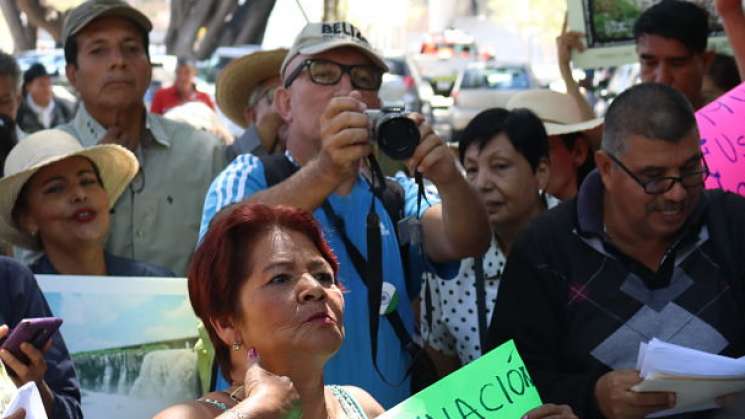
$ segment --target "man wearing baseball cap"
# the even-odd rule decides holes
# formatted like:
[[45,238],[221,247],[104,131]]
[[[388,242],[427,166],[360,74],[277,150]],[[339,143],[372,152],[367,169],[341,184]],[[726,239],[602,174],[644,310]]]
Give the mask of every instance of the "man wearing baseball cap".
[[[388,68],[357,27],[345,22],[308,23],[296,38],[280,69],[282,85],[275,93],[273,105],[289,127],[284,162],[291,167],[290,173],[278,182],[268,181],[267,173],[275,171],[268,158],[259,158],[249,154],[238,156],[212,184],[206,198],[201,233],[205,233],[212,218],[224,207],[245,199],[261,203],[290,205],[310,210],[321,224],[340,261],[339,277],[347,290],[344,318],[346,329],[345,343],[327,365],[324,378],[326,382],[356,385],[368,391],[387,409],[410,395],[406,372],[412,360],[404,348],[402,334],[395,331],[392,318],[397,316],[405,333],[413,333],[414,320],[404,277],[406,272],[399,249],[397,229],[380,196],[373,193],[370,180],[364,175],[363,162],[373,152],[368,128],[370,121],[364,111],[381,105],[378,94],[383,74]],[[395,184],[402,201],[403,222],[421,229],[423,251],[432,262],[444,262],[481,254],[489,245],[489,227],[483,205],[460,171],[453,155],[420,115],[410,115],[417,125],[421,139],[407,165],[431,181],[439,191],[439,197],[432,193],[417,206],[417,186],[412,179],[396,179]],[[383,292],[392,297],[377,310],[368,300],[368,285],[375,299],[375,274],[363,272],[369,267],[378,268]],[[374,363],[372,350],[378,352]],[[380,241],[369,240],[377,235]]]
[[240,154],[251,153],[258,156],[283,151],[286,134],[286,125],[273,106],[274,93],[281,82],[279,75],[280,67],[288,52],[284,47],[278,49],[254,52],[231,62],[221,71],[216,84],[216,100],[221,111],[232,121],[245,129],[244,133],[226,148],[227,160],[231,161]]
[[24,73],[22,91],[23,97],[16,118],[18,126],[25,132],[29,134],[40,130],[54,127],[67,122],[73,117],[74,111],[73,104],[61,98],[53,96],[52,81],[43,64],[35,63]]
[[69,132],[85,146],[111,142],[127,147],[137,155],[141,168],[137,176],[112,209],[111,232],[106,249],[115,255],[140,260],[167,267],[179,275],[185,275],[187,263],[196,241],[203,194],[214,176],[224,167],[224,150],[218,140],[209,134],[147,112],[142,98],[150,83],[152,71],[148,53],[148,34],[153,25],[145,15],[125,2],[118,0],[88,0],[72,10],[64,21],[63,34],[67,78],[80,95],[81,103],[74,119],[60,128]]
[[506,106],[510,110],[521,108],[529,109],[541,119],[549,137],[550,178],[546,192],[562,200],[570,199],[574,197],[585,176],[594,168],[592,156],[593,150],[591,136],[591,132],[602,125],[603,118],[585,119],[575,99],[569,95],[545,89],[536,89],[520,92],[511,97]]

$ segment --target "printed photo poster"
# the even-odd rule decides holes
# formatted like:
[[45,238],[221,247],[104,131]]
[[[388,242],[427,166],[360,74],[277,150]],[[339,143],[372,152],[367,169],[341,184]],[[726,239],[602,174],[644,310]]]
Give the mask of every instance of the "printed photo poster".
[[162,409],[178,402],[195,398],[200,394],[197,370],[197,358],[193,348],[197,338],[197,320],[190,305],[185,278],[153,278],[37,275],[37,279],[54,315],[64,319],[61,332],[72,357],[81,387],[83,412],[85,417],[114,419],[149,418]]
[[[570,30],[586,33],[585,45],[589,48],[583,53],[574,53],[572,60],[574,65],[581,68],[593,68],[613,66],[637,62],[633,33],[633,27],[636,20],[643,11],[661,0],[567,0],[568,20],[568,26]],[[729,51],[729,45],[723,30],[720,19],[716,12],[714,0],[687,0],[698,4],[706,9],[709,13],[711,34],[708,45],[709,49],[720,51]]]

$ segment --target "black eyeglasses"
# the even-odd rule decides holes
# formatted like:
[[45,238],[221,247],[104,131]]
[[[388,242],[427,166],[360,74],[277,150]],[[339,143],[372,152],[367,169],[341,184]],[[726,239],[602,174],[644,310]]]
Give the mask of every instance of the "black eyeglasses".
[[284,85],[287,89],[306,67],[311,80],[315,83],[321,85],[333,85],[339,82],[344,73],[349,74],[352,86],[357,89],[364,90],[377,90],[381,87],[383,73],[380,68],[372,65],[346,65],[337,63],[332,61],[317,59],[305,59],[287,78]]
[[608,157],[643,188],[647,194],[657,195],[662,194],[672,189],[675,183],[678,182],[685,188],[693,188],[703,186],[710,173],[705,159],[701,157],[702,166],[700,170],[693,171],[685,173],[678,177],[660,177],[644,181],[640,179],[624,165],[621,161],[611,154],[607,153]]

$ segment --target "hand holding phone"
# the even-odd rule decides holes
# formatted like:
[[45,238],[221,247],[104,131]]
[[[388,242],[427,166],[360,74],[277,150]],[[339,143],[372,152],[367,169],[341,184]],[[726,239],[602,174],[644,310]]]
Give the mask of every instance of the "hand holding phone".
[[[52,336],[58,329],[62,323],[62,319],[54,317],[46,318],[31,318],[22,320],[10,333],[8,337],[0,345],[0,357],[19,386],[30,381],[42,381],[47,368],[43,353],[49,348],[47,344]],[[0,336],[6,334],[7,326],[0,326]]]

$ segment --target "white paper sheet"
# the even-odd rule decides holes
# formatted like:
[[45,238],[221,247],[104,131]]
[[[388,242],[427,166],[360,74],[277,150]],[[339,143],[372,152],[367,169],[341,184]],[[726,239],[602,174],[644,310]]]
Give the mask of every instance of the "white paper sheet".
[[20,408],[25,409],[26,413],[25,419],[48,419],[37,387],[34,382],[29,382],[19,388],[17,393],[4,412],[2,418],[16,412]]
[[644,378],[652,374],[657,374],[691,376],[706,378],[721,377],[725,378],[740,377],[745,377],[745,360],[713,354],[664,342],[655,338],[649,342],[644,353],[640,353],[642,359],[640,371],[640,375]]
[[745,391],[745,358],[736,359],[704,352],[664,342],[653,338],[649,343],[640,345],[637,363],[643,381],[632,388],[632,390],[642,392],[653,392],[660,391],[676,393],[676,404],[674,408],[649,415],[650,418],[667,416],[680,413],[710,409],[719,407],[715,401],[718,397],[739,392]]

